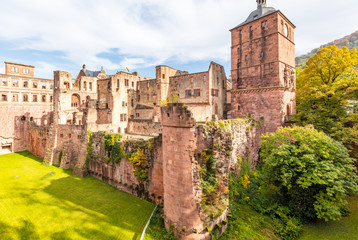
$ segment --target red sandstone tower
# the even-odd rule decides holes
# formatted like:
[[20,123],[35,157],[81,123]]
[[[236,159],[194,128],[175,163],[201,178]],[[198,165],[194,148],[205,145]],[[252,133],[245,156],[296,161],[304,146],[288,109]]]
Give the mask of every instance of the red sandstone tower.
[[266,0],[257,0],[257,9],[250,14],[246,21],[231,30],[232,38],[232,74],[233,84],[232,95],[233,117],[236,118],[251,115],[257,120],[264,119],[265,131],[269,132],[273,132],[280,126],[290,119],[290,115],[295,112],[295,98],[296,94],[295,73],[295,55],[294,32],[295,27],[280,11],[266,6]]

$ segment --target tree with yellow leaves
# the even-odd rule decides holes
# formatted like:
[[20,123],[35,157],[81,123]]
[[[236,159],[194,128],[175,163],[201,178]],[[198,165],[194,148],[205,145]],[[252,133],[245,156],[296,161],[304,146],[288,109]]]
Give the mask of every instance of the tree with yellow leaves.
[[310,58],[302,70],[298,68],[297,83],[297,113],[293,118],[293,122],[302,126],[313,124],[316,129],[321,130],[337,140],[341,141],[348,147],[358,145],[358,113],[354,113],[354,110],[349,107],[348,100],[358,100],[358,74],[357,70],[358,62],[358,54],[356,49],[350,50],[346,47],[339,48],[333,45],[319,50],[314,56]]

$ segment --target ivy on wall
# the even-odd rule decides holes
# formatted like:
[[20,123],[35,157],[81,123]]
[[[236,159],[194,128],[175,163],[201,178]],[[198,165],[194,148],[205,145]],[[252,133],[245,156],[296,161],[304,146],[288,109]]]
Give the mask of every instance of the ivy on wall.
[[131,155],[132,156],[128,158],[129,162],[133,164],[133,171],[135,175],[139,181],[146,182],[148,179],[148,167],[149,167],[147,158],[145,154],[143,153],[142,149],[138,147],[137,151]]
[[109,162],[111,161],[115,163],[120,164],[121,159],[126,156],[121,146],[121,140],[122,136],[119,134],[103,132],[102,134],[103,138],[103,146],[107,156],[106,156],[105,160],[107,164]]
[[147,141],[125,141],[123,145],[126,153],[126,156],[129,161],[133,166],[133,171],[138,181],[143,182],[147,182],[148,180],[148,172],[150,167],[149,160],[153,158],[153,144],[151,140]]
[[91,131],[89,130],[88,129],[87,138],[88,143],[87,145],[87,149],[86,162],[86,166],[90,165],[89,164],[90,157],[92,156],[93,148],[93,135]]

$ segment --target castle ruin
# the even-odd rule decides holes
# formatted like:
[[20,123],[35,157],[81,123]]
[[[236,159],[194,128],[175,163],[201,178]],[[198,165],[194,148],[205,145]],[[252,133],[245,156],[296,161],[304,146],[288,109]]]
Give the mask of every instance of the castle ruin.
[[[0,134],[0,151],[9,152],[27,150],[44,159],[44,164],[60,166],[65,169],[71,168],[77,176],[91,175],[114,186],[119,189],[164,206],[164,219],[166,227],[173,230],[179,239],[209,239],[213,230],[225,231],[229,209],[228,186],[229,173],[237,170],[242,159],[250,159],[251,167],[255,166],[258,155],[260,136],[267,132],[272,132],[290,120],[290,115],[295,112],[294,25],[279,11],[267,6],[265,0],[257,0],[257,9],[250,14],[246,21],[231,30],[232,38],[232,60],[231,79],[227,79],[223,65],[211,62],[206,72],[190,73],[165,66],[157,66],[155,79],[128,72],[119,72],[113,75],[106,74],[104,70],[92,71],[83,66],[75,79],[66,71],[54,71],[54,81],[33,78],[33,66],[6,62],[6,74],[2,76],[0,111],[2,127]],[[105,137],[121,138],[120,147],[115,148],[119,157],[114,161],[105,143]],[[204,188],[203,182],[208,180],[203,169],[215,177],[215,195]]]

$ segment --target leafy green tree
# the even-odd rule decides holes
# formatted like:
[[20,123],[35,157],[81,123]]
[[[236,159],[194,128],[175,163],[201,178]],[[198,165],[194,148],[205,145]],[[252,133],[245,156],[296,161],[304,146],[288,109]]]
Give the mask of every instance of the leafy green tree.
[[335,139],[344,143],[347,147],[358,146],[358,131],[357,127],[358,119],[358,114],[350,109],[348,100],[358,100],[358,74],[356,68],[358,64],[358,54],[356,49],[349,50],[347,47],[338,48],[337,46],[330,46],[319,50],[313,57],[311,57],[302,70],[297,70],[297,114],[293,116],[293,122],[301,126],[313,124],[316,129],[323,131]]
[[345,199],[347,195],[358,192],[358,178],[356,174],[356,170],[353,164],[354,160],[350,158],[347,149],[339,142],[334,140],[322,132],[315,130],[312,126],[302,127],[296,126],[292,128],[280,128],[277,132],[264,136],[261,145],[261,150],[263,181],[265,184],[266,188],[276,189],[275,197],[282,204],[288,207],[294,215],[302,219],[314,220],[312,219],[338,220],[342,215],[342,211],[346,202]]

